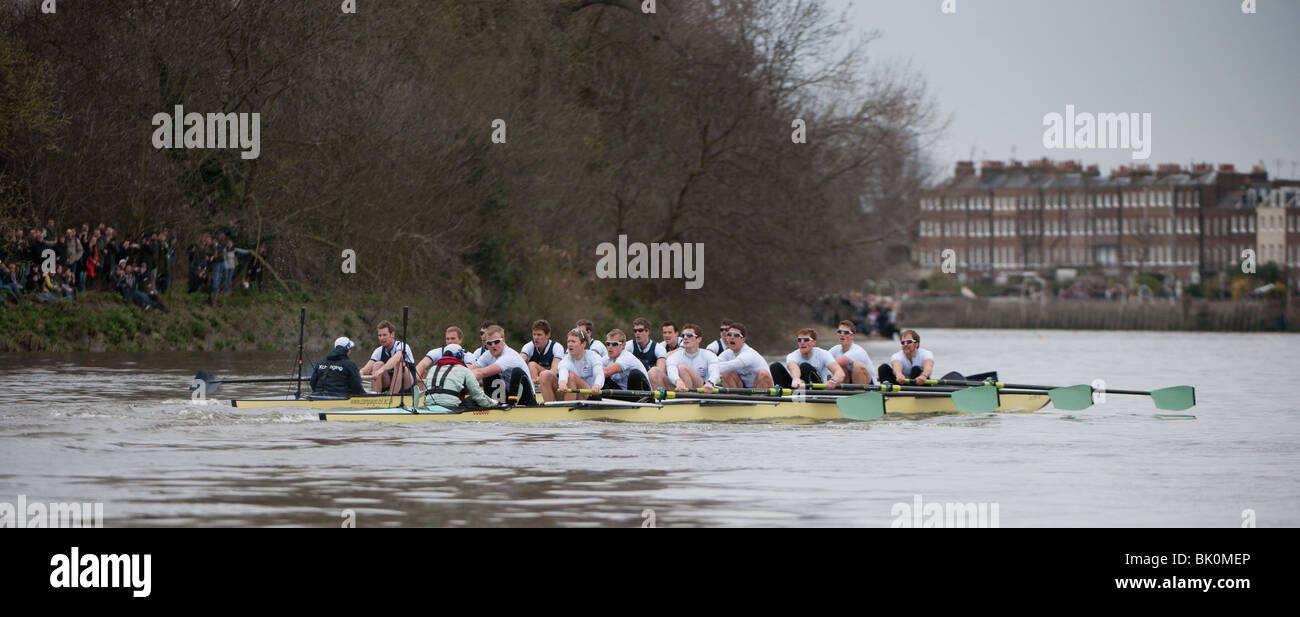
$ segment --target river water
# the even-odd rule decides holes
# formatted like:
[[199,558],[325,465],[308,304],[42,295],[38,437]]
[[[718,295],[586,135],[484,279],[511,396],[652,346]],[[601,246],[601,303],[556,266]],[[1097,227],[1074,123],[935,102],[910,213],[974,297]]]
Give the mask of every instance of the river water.
[[[240,410],[230,407],[225,397],[282,395],[285,386],[226,386],[210,401],[191,401],[186,387],[198,369],[227,377],[279,376],[292,367],[293,357],[264,353],[0,354],[0,502],[101,502],[106,526],[502,526],[891,526],[921,504],[984,504],[1002,527],[1085,526],[1238,527],[1251,515],[1258,526],[1300,526],[1300,422],[1294,397],[1300,338],[1283,334],[930,330],[922,343],[938,357],[937,372],[998,370],[1006,382],[1067,385],[1105,379],[1109,387],[1141,389],[1184,384],[1197,386],[1198,404],[1185,419],[1161,419],[1148,397],[1113,395],[1086,411],[953,416],[800,426],[716,424],[653,425],[600,422],[540,425],[431,423],[325,423],[305,409]],[[898,348],[897,343],[873,342],[865,346],[877,364]]]

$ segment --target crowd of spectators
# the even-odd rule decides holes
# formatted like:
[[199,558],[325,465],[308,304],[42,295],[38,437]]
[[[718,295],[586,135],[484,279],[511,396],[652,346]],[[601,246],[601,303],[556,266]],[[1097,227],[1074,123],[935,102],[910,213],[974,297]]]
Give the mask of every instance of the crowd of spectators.
[[[53,220],[48,220],[43,228],[36,226],[25,229],[0,226],[0,303],[34,301],[46,303],[75,302],[79,293],[88,290],[110,291],[119,294],[127,302],[144,310],[167,310],[161,299],[174,282],[176,250],[173,238],[168,230],[153,232],[133,240],[102,223],[93,228],[87,223],[58,232]],[[231,238],[204,233],[198,243],[189,245],[189,292],[208,293],[213,304],[218,294],[229,292],[241,257],[247,257],[246,287],[261,291],[263,266],[246,249],[236,248]],[[265,246],[261,246],[258,254],[265,259]]]
[[898,332],[896,321],[896,306],[892,300],[856,291],[850,291],[824,295],[811,302],[814,317],[818,322],[834,326],[844,319],[853,322],[857,332],[891,338]]

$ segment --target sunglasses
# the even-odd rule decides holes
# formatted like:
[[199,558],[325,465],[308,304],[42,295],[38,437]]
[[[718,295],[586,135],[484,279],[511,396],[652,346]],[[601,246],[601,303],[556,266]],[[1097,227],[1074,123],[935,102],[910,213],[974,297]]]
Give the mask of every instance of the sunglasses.
[[682,338],[698,338],[698,335],[692,332],[682,333]]
[[498,339],[489,340],[484,342],[485,345],[492,345],[499,344],[503,342],[503,339],[498,338]]
[[808,337],[798,337],[797,340],[799,342],[811,342],[815,340],[815,339]]
[[645,328],[634,328],[634,332],[638,333],[645,332],[648,330]]
[[856,332],[849,330],[841,329],[837,329],[837,334],[843,334],[848,335],[853,334]]
[[919,341],[912,339],[904,339],[900,341],[903,345],[914,343],[920,342]]
[[739,332],[727,332],[726,331],[725,336],[735,338],[740,338],[744,336],[744,335]]
[[617,341],[605,341],[604,343],[607,347],[620,346],[624,343]]

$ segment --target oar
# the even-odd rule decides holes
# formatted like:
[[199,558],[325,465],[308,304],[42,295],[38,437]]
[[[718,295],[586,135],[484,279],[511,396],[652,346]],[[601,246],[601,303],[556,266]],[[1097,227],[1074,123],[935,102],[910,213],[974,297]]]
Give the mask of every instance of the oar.
[[229,383],[278,383],[299,382],[303,380],[309,379],[309,377],[300,376],[296,378],[254,378],[232,379],[220,379],[204,371],[199,371],[194,378],[190,386],[190,391],[196,390],[201,386],[195,382],[203,382],[204,391],[205,395],[213,394],[219,389],[222,384]]
[[[934,385],[969,386],[990,385],[1000,388],[1009,388],[1047,391],[1055,407],[1064,410],[1082,410],[1091,406],[1094,389],[1088,383],[1065,387],[1012,384],[997,382],[977,382],[946,380],[928,380],[927,384]],[[1183,385],[1149,391],[1104,389],[1105,394],[1115,394],[1149,396],[1157,408],[1167,410],[1185,410],[1195,405],[1195,387]]]
[[[301,376],[304,369],[303,360],[305,325],[305,307],[300,307],[300,335],[296,372],[297,375]],[[300,400],[302,397],[301,390],[302,380],[298,378],[297,383],[297,388],[295,398]]]
[[[672,390],[639,391],[621,390],[602,390],[602,394],[638,396],[642,397],[651,396],[658,400],[679,398],[738,401],[813,402],[825,403],[834,402],[839,406],[841,401],[848,399],[854,399],[862,395],[848,396],[772,396],[756,395],[712,394],[693,392],[680,392]],[[901,396],[919,398],[951,398],[958,411],[974,413],[989,413],[1001,406],[997,389],[990,386],[963,389],[951,392],[905,392],[891,393],[890,396]],[[869,409],[861,407],[863,401],[870,401],[875,399],[861,399],[857,402],[848,402],[850,413],[857,415],[870,415]],[[592,394],[591,389],[576,390],[565,390],[572,393]],[[840,406],[842,414],[846,407]],[[880,393],[864,393],[880,395]]]

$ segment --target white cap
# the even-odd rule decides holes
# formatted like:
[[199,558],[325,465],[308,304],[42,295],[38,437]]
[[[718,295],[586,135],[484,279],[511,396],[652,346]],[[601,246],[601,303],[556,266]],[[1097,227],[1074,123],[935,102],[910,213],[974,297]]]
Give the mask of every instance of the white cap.
[[444,356],[449,355],[454,355],[463,354],[464,352],[463,348],[460,345],[452,343],[447,345],[442,348],[443,354]]
[[335,340],[334,345],[336,347],[342,347],[346,350],[350,350],[354,346],[351,340],[346,337],[340,337]]

